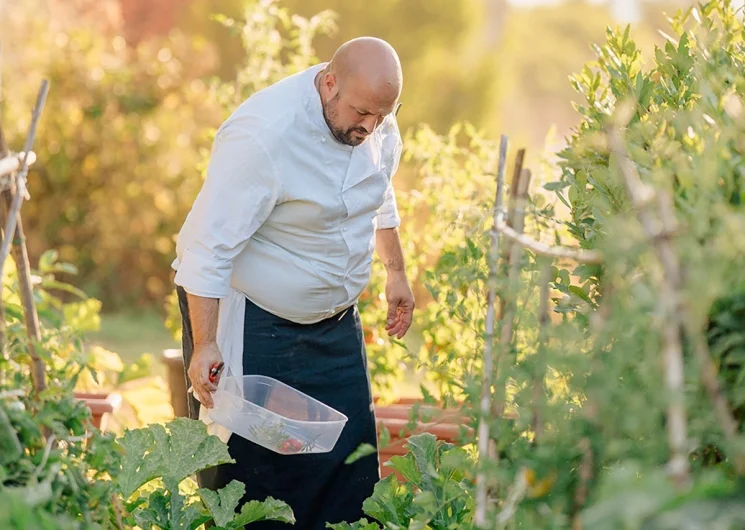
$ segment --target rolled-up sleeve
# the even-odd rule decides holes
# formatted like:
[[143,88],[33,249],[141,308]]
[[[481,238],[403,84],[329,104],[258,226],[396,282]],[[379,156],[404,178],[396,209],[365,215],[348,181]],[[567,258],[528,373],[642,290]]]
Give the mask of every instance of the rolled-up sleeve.
[[184,243],[174,281],[189,293],[208,298],[223,298],[229,293],[233,262],[234,258],[244,249],[250,238],[269,216],[278,200],[281,188],[271,157],[259,138],[253,133],[252,129],[239,121],[228,121],[219,130],[214,142],[206,178],[184,226]]
[[389,175],[389,183],[384,196],[384,202],[377,212],[376,221],[376,225],[377,229],[387,229],[398,228],[401,223],[401,219],[398,210],[393,182],[393,178],[397,172],[402,152],[402,142],[396,125],[395,130],[391,135],[384,139],[384,149],[389,142],[394,144],[389,149],[390,170]]

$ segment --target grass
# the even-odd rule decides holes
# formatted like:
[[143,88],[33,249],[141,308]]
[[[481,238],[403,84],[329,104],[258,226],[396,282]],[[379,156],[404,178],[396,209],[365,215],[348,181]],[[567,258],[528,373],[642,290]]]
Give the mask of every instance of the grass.
[[126,365],[134,363],[142,353],[151,353],[157,359],[153,366],[154,371],[153,375],[165,375],[165,369],[160,361],[163,349],[180,348],[180,344],[173,339],[163,325],[163,317],[155,310],[145,310],[137,312],[127,312],[101,315],[101,329],[96,333],[92,334],[88,337],[92,342],[118,354]]

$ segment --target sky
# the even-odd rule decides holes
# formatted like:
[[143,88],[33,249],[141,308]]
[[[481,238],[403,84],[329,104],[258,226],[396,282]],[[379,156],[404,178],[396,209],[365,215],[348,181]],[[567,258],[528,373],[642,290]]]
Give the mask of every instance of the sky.
[[[641,0],[588,0],[589,3],[597,4],[612,3],[612,10],[615,17],[623,22],[634,22],[638,20],[640,16],[640,12],[639,5]],[[508,0],[511,4],[523,7],[527,7],[539,5],[556,4],[561,4],[564,0]]]
[[[638,20],[641,14],[640,9],[643,0],[587,0],[588,2],[597,4],[612,3],[612,10],[616,18],[623,22],[634,22]],[[565,0],[508,0],[511,4],[526,7],[538,5],[559,4]],[[741,8],[745,6],[745,0],[731,0],[735,6]]]

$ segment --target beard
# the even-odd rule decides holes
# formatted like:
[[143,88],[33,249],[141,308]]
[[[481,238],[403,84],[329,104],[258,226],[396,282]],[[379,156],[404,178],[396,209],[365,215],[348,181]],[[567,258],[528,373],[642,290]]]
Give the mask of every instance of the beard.
[[[354,126],[346,129],[338,126],[334,123],[337,118],[336,106],[339,98],[339,93],[329,101],[322,105],[324,119],[332,134],[336,140],[345,145],[356,147],[365,141],[367,137],[367,131],[363,128],[358,126]],[[354,136],[356,132],[363,137]]]

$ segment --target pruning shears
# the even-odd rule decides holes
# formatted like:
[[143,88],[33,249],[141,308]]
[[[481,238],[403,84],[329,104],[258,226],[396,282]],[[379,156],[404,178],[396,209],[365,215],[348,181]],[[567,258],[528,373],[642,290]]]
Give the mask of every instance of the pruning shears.
[[224,362],[220,362],[212,365],[209,372],[209,381],[214,384],[219,375],[222,371],[224,367]]

